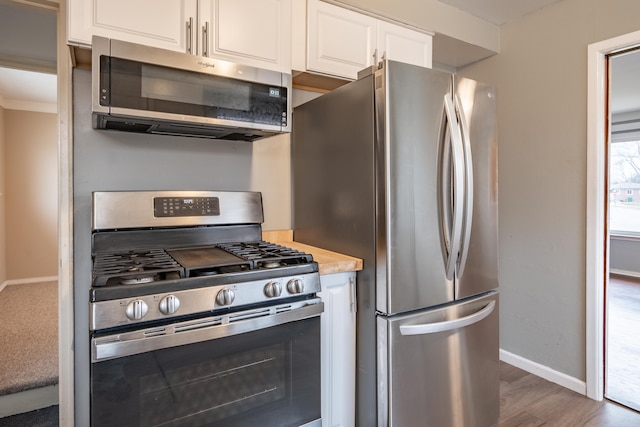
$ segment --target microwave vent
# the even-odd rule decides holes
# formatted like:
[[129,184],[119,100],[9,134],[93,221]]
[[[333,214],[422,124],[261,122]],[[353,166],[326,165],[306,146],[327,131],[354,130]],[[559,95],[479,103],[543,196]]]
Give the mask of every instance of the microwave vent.
[[206,138],[237,141],[253,141],[274,135],[278,132],[267,131],[255,129],[246,129],[218,126],[208,124],[204,125],[172,122],[154,121],[143,120],[96,114],[94,117],[94,127],[100,129],[139,133]]

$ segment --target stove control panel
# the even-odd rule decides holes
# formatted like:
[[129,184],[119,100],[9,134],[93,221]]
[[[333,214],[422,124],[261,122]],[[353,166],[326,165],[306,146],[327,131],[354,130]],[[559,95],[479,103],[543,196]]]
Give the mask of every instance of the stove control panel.
[[220,205],[218,197],[154,197],[154,217],[179,217],[202,216],[220,216]]
[[176,289],[168,293],[150,294],[126,298],[92,302],[90,308],[90,330],[95,331],[109,328],[177,317],[182,316],[208,312],[218,309],[227,309],[238,310],[258,303],[275,301],[305,294],[313,294],[321,291],[320,275],[316,272],[284,277],[222,284],[190,289]]

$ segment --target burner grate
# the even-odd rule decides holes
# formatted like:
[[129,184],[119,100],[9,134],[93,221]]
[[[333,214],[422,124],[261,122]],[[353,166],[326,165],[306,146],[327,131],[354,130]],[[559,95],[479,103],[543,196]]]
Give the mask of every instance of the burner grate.
[[97,287],[118,284],[136,284],[149,283],[161,279],[179,278],[184,276],[182,266],[162,249],[151,249],[97,254],[94,259],[93,272],[93,286]]
[[242,273],[251,270],[264,270],[313,263],[312,255],[283,246],[263,241],[256,242],[219,243],[214,245],[171,249],[149,249],[99,253],[95,255],[93,266],[93,287],[128,285],[142,285],[164,280],[173,280],[181,278],[222,274]]
[[253,268],[276,268],[282,266],[310,263],[314,260],[311,255],[291,248],[263,241],[254,242],[228,243],[218,244],[219,247],[237,256],[252,262]]

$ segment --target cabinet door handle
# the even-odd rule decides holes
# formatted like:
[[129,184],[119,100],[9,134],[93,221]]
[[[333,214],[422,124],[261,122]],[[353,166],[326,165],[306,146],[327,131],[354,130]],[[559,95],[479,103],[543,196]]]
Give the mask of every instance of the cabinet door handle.
[[377,65],[378,60],[377,62],[378,49],[377,48],[373,51],[372,55],[373,59],[373,65]]
[[351,301],[351,312],[356,314],[357,310],[357,303],[356,286],[354,278],[349,278],[349,282]]
[[191,54],[195,53],[193,51],[193,33],[192,29],[193,25],[193,17],[190,17],[188,21],[186,23],[186,38],[187,50],[186,48],[187,53]]
[[202,42],[203,50],[202,55],[206,57],[208,57],[208,42],[209,24],[207,20],[202,28]]

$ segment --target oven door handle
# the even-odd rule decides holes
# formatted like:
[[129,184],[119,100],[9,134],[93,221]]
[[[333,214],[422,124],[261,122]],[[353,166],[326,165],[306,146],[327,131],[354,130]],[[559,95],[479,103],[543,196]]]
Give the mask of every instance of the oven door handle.
[[147,328],[142,330],[111,334],[107,336],[98,336],[91,339],[91,355],[92,363],[184,345],[217,339],[280,325],[318,316],[324,311],[324,304],[319,298],[269,307],[253,309],[240,312],[210,317],[167,325]]

